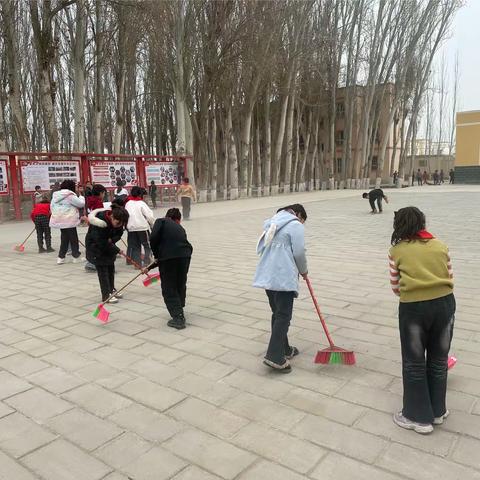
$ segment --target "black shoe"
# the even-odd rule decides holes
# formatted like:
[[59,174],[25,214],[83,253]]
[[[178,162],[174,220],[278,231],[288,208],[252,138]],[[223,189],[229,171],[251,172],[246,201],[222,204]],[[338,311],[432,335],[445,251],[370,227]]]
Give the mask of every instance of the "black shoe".
[[46,252],[49,253],[55,252],[55,250],[51,247],[47,247]]
[[179,330],[186,328],[185,319],[183,315],[182,316],[174,317],[170,320],[167,323],[168,326]]
[[41,247],[39,247],[39,249],[38,253],[46,253],[47,251],[45,248]]
[[294,357],[298,355],[299,355],[300,352],[299,352],[298,348],[294,347],[291,347],[290,352],[284,356],[288,359],[286,360],[290,360]]

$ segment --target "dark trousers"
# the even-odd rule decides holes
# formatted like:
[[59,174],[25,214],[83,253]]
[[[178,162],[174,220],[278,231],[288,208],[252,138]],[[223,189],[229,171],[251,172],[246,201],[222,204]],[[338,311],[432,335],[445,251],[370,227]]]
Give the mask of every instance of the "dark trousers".
[[76,258],[80,257],[79,242],[76,228],[68,228],[60,230],[61,234],[61,242],[58,257],[64,259],[67,252],[69,245],[70,245],[72,252],[72,257]]
[[151,194],[151,199],[153,207],[154,208],[156,208],[157,204],[156,206],[156,194],[152,195]]
[[441,417],[446,411],[447,366],[448,354],[453,334],[454,318],[456,305],[454,295],[450,295],[433,300],[408,303],[400,303],[399,312],[399,324],[402,354],[402,365],[404,393],[403,398],[403,415],[410,420],[422,423],[432,423],[434,417]]
[[185,220],[188,220],[190,217],[191,202],[191,198],[189,197],[181,197],[182,211],[182,215]]
[[191,258],[175,258],[159,262],[159,270],[161,281],[162,295],[168,311],[172,318],[175,318],[183,315],[183,308],[185,307],[186,295],[186,289],[187,277]]
[[417,182],[418,186],[422,186],[422,182],[423,183],[421,178],[417,178]]
[[130,249],[131,255],[129,255],[134,261],[140,265],[142,265],[141,254],[141,247],[144,247],[145,254],[143,263],[144,267],[150,263],[151,251],[149,243],[149,236],[148,231],[135,231],[133,232],[129,232],[128,237],[128,248]]
[[37,215],[34,220],[37,236],[37,241],[39,249],[43,249],[43,240],[45,239],[46,248],[51,248],[51,230],[49,224],[49,217],[45,215]]
[[267,351],[265,358],[280,365],[285,362],[285,356],[291,353],[291,348],[288,341],[288,332],[292,316],[295,292],[291,291],[278,291],[266,290],[272,314],[271,321],[271,335]]
[[[381,212],[383,211],[382,206],[382,197],[378,197],[376,200],[378,207],[379,212]],[[375,199],[369,199],[369,202],[372,209],[372,211],[374,211],[376,210],[375,203]]]
[[102,297],[102,301],[105,301],[111,294],[115,288],[114,285],[114,279],[115,269],[113,264],[111,265],[96,265],[96,268],[99,280]]

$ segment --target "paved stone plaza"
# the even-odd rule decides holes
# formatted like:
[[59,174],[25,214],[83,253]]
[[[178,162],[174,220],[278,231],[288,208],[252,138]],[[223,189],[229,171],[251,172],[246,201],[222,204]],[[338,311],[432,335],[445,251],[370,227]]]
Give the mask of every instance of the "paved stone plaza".
[[[97,277],[76,264],[56,265],[56,254],[38,254],[33,237],[22,255],[11,250],[32,228],[31,222],[0,224],[0,478],[8,480],[148,480],[202,480],[225,479],[252,480],[384,480],[409,479],[480,480],[480,325],[478,321],[480,258],[480,187],[445,186],[392,190],[383,215],[370,216],[368,201],[360,199],[360,191],[321,192],[193,206],[193,220],[184,224],[194,248],[187,301],[187,329],[179,332],[166,327],[167,316],[158,284],[145,289],[139,279],[118,305],[110,305],[111,322],[104,326],[90,315],[100,300]],[[396,428],[390,417],[401,405],[401,372],[396,299],[390,290],[386,258],[394,209],[413,204],[425,210],[430,230],[450,245],[456,283],[457,313],[453,349],[459,361],[449,378],[448,404],[452,415],[428,437]],[[313,356],[327,344],[304,284],[295,307],[290,342],[301,350],[289,375],[274,375],[261,363],[269,335],[269,310],[264,292],[250,287],[256,262],[255,247],[263,220],[282,205],[303,201],[309,215],[306,231],[310,277],[337,343],[356,352],[356,367],[314,365]],[[135,271],[117,261],[117,288],[133,276]],[[54,248],[58,249],[59,235],[54,232]],[[78,229],[83,240],[87,229]]]

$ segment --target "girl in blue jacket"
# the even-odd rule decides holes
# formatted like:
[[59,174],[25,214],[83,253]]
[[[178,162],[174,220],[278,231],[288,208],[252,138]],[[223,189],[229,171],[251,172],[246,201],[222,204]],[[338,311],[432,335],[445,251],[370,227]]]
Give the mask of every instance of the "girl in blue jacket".
[[303,205],[295,204],[278,210],[276,214],[264,223],[264,229],[257,246],[257,253],[261,257],[256,270],[253,287],[265,289],[272,312],[271,327],[271,336],[264,362],[269,367],[280,373],[289,373],[291,369],[289,360],[299,353],[298,349],[289,345],[287,334],[292,316],[294,298],[298,297],[298,289],[299,273],[304,278],[307,274],[307,264],[305,252],[304,229],[304,223],[308,217]]

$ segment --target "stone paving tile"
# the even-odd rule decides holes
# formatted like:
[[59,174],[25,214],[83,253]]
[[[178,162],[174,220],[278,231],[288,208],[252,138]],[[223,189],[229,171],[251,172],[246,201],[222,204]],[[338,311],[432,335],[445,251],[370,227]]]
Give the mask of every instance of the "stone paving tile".
[[188,430],[178,434],[164,444],[165,448],[187,460],[209,471],[226,479],[233,479],[241,472],[255,461],[256,457],[252,454],[214,437],[198,431],[192,430]]
[[49,480],[99,480],[112,470],[109,467],[92,457],[73,445],[60,439],[28,455],[22,459],[22,462],[42,477]]
[[[327,344],[306,287],[301,283],[290,332],[291,343],[299,347],[302,354],[293,361],[293,374],[278,377],[262,364],[269,336],[270,316],[265,292],[250,287],[257,258],[254,246],[264,220],[288,199],[273,197],[195,205],[193,221],[185,225],[195,250],[190,271],[186,312],[188,328],[180,333],[165,326],[168,317],[159,288],[145,289],[139,281],[128,290],[121,304],[112,306],[111,323],[102,325],[91,316],[99,295],[97,279],[70,262],[59,269],[53,256],[37,256],[30,244],[22,256],[12,251],[12,245],[31,228],[29,221],[0,225],[0,290],[3,294],[0,321],[0,428],[0,478],[14,479],[99,478],[106,480],[153,478],[188,480],[280,478],[399,480],[441,477],[446,480],[475,479],[480,471],[476,453],[480,439],[480,340],[478,280],[480,265],[476,227],[480,218],[480,187],[452,187],[391,191],[391,203],[382,216],[371,216],[355,190],[293,194],[289,201],[304,202],[309,215],[306,232],[310,277],[336,343],[357,353],[357,367],[314,365],[315,352]],[[412,203],[426,211],[429,228],[449,245],[455,270],[457,313],[452,350],[460,361],[450,373],[447,402],[452,416],[428,438],[396,428],[390,415],[402,405],[401,362],[396,299],[389,291],[386,260],[393,210]],[[132,269],[117,261],[117,284],[130,280]],[[24,290],[24,276],[43,287],[33,294]],[[53,471],[49,461],[61,454],[60,471]],[[234,217],[242,226],[232,238],[231,227]],[[77,475],[76,467],[82,462],[87,466]],[[283,445],[281,457],[272,446]],[[54,231],[54,245],[58,248],[58,231]],[[59,281],[67,294],[58,291]],[[83,240],[87,229],[79,229]]]

